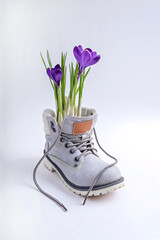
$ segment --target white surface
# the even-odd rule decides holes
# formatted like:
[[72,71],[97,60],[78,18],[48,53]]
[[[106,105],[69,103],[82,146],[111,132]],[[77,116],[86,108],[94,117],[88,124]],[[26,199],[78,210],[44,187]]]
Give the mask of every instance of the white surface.
[[[129,1],[122,0],[108,1],[72,1],[27,1],[0,1],[1,48],[0,77],[0,108],[1,113],[0,124],[1,128],[0,145],[1,149],[0,172],[0,240],[32,240],[53,239],[60,240],[68,239],[75,240],[83,239],[142,240],[160,240],[160,176],[159,172],[160,164],[159,138],[160,134],[160,100],[159,96],[160,82],[159,61],[160,57],[160,2],[155,0]],[[99,115],[97,126],[97,132],[102,146],[119,159],[119,166],[125,179],[126,186],[113,194],[96,198],[89,199],[85,206],[80,206],[84,199],[71,193],[59,180],[58,176],[49,172],[41,165],[38,174],[38,179],[43,188],[63,202],[69,211],[65,213],[51,201],[35,190],[32,178],[32,171],[42,153],[44,145],[43,123],[41,115],[45,108],[54,108],[52,90],[39,55],[40,50],[45,56],[45,50],[49,49],[56,65],[60,58],[60,50],[68,51],[68,62],[73,60],[72,48],[80,43],[85,47],[91,47],[101,54],[101,61],[92,70],[86,82],[84,92],[83,105],[96,108]]]

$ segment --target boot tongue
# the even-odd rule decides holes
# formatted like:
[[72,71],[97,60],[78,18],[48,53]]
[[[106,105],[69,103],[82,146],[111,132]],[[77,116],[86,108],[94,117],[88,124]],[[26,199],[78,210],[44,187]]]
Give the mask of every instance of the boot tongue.
[[78,117],[68,116],[65,117],[62,123],[62,132],[67,134],[78,135],[79,135],[90,132],[94,127],[96,123],[97,118],[97,114],[95,112],[93,115],[87,116]]

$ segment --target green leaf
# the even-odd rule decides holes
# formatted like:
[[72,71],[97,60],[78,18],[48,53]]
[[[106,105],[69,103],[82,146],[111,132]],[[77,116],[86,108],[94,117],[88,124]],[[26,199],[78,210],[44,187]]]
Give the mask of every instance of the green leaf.
[[75,69],[74,80],[74,87],[73,100],[73,105],[75,108],[76,100],[77,86],[77,79],[79,70],[79,66],[77,62]]
[[78,86],[76,96],[78,94],[80,86],[79,88]]
[[62,72],[61,87],[61,95],[62,105],[62,109],[65,110],[65,104],[66,104],[65,100],[65,96],[66,80],[66,76],[67,72],[66,61],[67,53],[64,54],[62,51],[61,56],[61,66]]
[[70,102],[72,102],[73,89],[74,75],[74,71],[73,64],[72,62],[69,66],[70,74],[70,92],[69,97],[70,95]]
[[[84,76],[83,83],[86,78],[91,68],[91,66],[87,71],[85,75]],[[84,73],[85,73],[85,72],[84,71]]]
[[82,96],[83,88],[83,75],[82,73],[80,77],[79,88],[79,98],[83,97]]
[[[53,81],[49,78],[51,85],[54,91],[54,95],[56,103],[57,106],[58,97],[57,94],[57,87],[55,83],[53,83]],[[40,51],[40,55],[44,65],[47,70],[47,67],[41,52]],[[49,52],[48,55],[49,57]]]
[[49,53],[48,49],[47,52],[47,58],[50,69],[52,68],[52,65]]
[[47,70],[47,67],[43,57],[41,52],[40,51],[40,55],[44,65]]

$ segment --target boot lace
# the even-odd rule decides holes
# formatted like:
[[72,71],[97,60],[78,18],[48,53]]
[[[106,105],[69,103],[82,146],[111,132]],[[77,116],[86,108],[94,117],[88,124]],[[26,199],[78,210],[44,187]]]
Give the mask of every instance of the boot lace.
[[[79,149],[81,153],[80,154],[77,158],[77,161],[79,161],[82,156],[85,156],[92,153],[98,156],[96,152],[97,152],[97,150],[94,146],[92,135],[92,131],[88,134],[79,136],[66,134],[62,132],[61,133],[61,128],[59,125],[59,132],[57,136],[57,137],[53,143],[49,148],[44,154],[36,165],[33,172],[33,180],[36,186],[42,194],[49,198],[55,202],[65,211],[67,211],[67,208],[57,199],[51,195],[49,194],[41,188],[37,181],[36,174],[37,170],[39,166],[43,160],[54,146],[56,143],[59,137],[61,136],[61,141],[66,141],[66,147],[71,148],[72,153],[73,153]],[[110,164],[104,168],[99,172],[90,186],[88,191],[83,202],[83,205],[85,205],[87,199],[90,193],[98,180],[105,171],[110,168],[114,166],[118,161],[117,159],[106,152],[101,146],[98,140],[98,139],[95,128],[93,128],[94,135],[97,143],[99,147],[106,155],[114,160],[115,161],[111,164]]]
[[82,156],[86,156],[90,154],[95,154],[93,155],[99,156],[96,154],[97,150],[94,146],[93,138],[91,137],[92,133],[91,131],[89,134],[87,134],[79,135],[75,136],[61,132],[61,142],[66,141],[66,145],[64,145],[68,148],[71,148],[70,152],[74,154],[78,149],[81,153],[77,158],[76,156],[77,161],[79,161]]

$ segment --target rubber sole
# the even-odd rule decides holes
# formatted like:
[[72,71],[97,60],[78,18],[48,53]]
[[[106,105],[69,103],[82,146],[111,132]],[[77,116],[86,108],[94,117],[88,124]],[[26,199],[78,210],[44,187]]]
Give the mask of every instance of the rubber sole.
[[[60,177],[65,186],[71,191],[76,194],[82,196],[86,196],[86,195],[88,191],[89,190],[85,190],[77,189],[73,187],[65,181],[64,177],[62,176],[55,166],[51,163],[47,157],[43,159],[43,164],[49,171],[54,172],[56,172]],[[115,181],[112,186],[111,184],[105,187],[99,187],[99,189],[94,189],[90,192],[89,196],[97,196],[106,194],[114,191],[123,187],[124,185],[124,179],[122,178],[121,177],[120,181]]]

